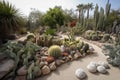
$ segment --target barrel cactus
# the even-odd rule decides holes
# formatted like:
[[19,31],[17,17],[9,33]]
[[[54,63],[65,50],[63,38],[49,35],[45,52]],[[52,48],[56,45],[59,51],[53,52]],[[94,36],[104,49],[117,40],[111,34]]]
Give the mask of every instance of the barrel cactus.
[[60,46],[56,45],[51,46],[48,50],[48,55],[53,56],[55,58],[57,58],[61,56],[62,55],[61,52],[62,52]]

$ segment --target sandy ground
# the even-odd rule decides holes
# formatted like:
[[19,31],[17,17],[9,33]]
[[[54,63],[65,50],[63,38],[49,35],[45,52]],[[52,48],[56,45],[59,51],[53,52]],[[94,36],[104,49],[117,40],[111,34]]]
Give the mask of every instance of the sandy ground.
[[91,61],[106,61],[106,56],[102,53],[101,48],[97,47],[97,46],[90,43],[89,44],[94,47],[96,53],[85,57],[77,60],[78,61],[74,61],[72,62],[66,63],[57,68],[57,70],[56,70],[50,74],[37,79],[38,80],[79,80],[75,75],[75,70],[79,68],[80,68],[84,69],[87,74],[87,78],[85,79],[81,79],[84,80],[120,80],[120,69],[119,69],[115,67],[112,67],[110,64],[110,69],[108,69],[108,73],[106,74],[102,74],[98,73],[94,74],[89,72],[86,67]]

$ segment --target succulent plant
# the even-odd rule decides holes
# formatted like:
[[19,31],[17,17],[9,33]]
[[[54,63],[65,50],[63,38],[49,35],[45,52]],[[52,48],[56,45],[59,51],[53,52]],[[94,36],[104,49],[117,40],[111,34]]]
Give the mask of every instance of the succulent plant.
[[60,46],[56,45],[51,46],[48,50],[48,53],[49,55],[55,57],[53,58],[57,58],[61,56],[62,55],[61,52],[62,52]]

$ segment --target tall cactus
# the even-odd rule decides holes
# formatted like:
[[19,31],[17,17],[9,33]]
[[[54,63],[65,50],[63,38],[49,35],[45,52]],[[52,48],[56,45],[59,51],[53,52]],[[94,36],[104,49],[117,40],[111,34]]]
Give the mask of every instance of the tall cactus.
[[98,25],[97,23],[98,29],[102,31],[104,26],[104,9],[101,7],[100,11]]
[[110,5],[109,0],[108,1],[106,5],[106,10],[105,8],[106,13],[105,17],[108,18],[110,12],[111,4]]
[[95,11],[94,10],[94,15],[95,25],[94,30],[96,31],[97,30],[97,26],[99,18],[99,14],[98,9],[99,9],[98,4],[96,4]]
[[105,16],[104,29],[106,31],[108,31],[108,17],[110,12],[111,4],[110,5],[109,0],[108,1],[106,5],[105,12]]

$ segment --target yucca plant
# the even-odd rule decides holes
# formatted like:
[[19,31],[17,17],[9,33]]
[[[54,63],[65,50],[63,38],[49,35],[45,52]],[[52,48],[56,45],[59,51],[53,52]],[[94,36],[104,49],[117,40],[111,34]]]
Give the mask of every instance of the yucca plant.
[[22,17],[20,15],[19,10],[14,7],[16,6],[14,6],[8,2],[7,2],[3,0],[4,1],[0,1],[0,38],[2,39],[6,39],[9,35],[14,33],[18,31],[19,29],[20,31],[20,26],[21,28],[23,24]]

